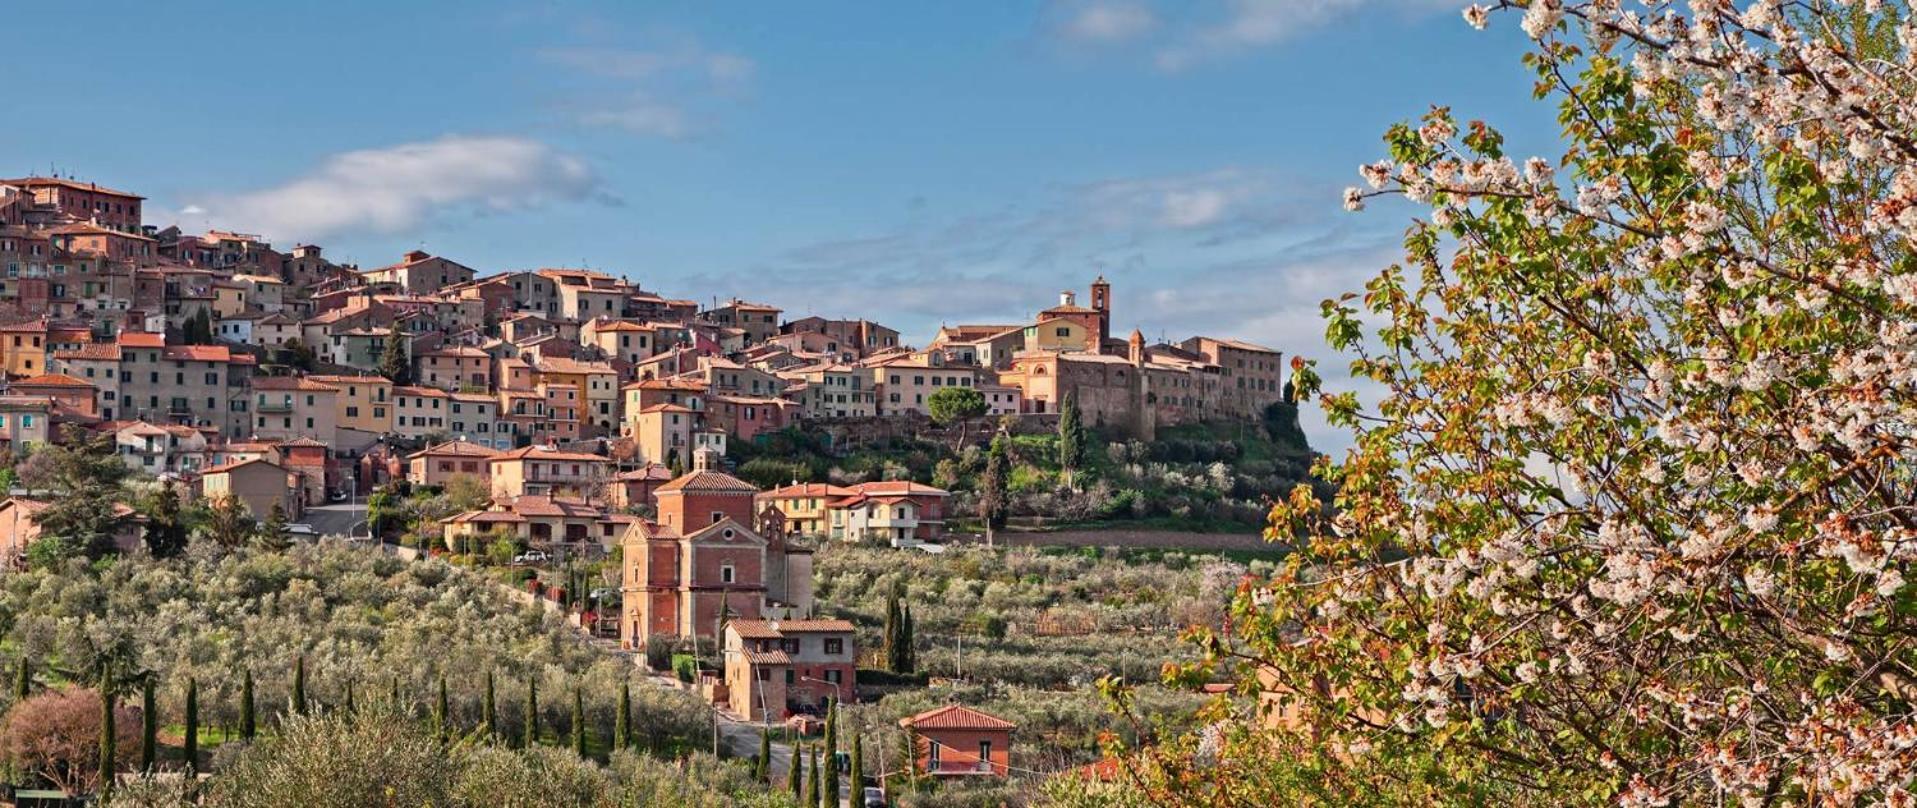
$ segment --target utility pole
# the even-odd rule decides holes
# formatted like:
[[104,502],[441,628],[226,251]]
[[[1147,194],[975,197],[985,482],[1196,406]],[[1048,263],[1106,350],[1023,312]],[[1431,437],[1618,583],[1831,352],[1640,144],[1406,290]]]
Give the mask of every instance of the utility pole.
[[[715,613],[713,638],[715,649],[715,657],[719,662],[722,678],[724,661],[721,643],[722,627],[729,610],[729,588],[721,586],[721,603]],[[711,705],[712,713],[713,753],[715,757],[720,756],[721,733],[720,728],[720,715],[718,705]],[[697,654],[696,637],[694,643],[695,658]]]

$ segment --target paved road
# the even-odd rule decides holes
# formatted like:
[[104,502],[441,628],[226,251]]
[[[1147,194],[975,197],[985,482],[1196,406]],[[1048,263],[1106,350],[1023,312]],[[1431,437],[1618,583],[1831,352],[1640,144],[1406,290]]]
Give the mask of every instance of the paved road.
[[316,506],[306,509],[302,521],[312,526],[320,536],[334,535],[346,536],[356,528],[363,534],[365,529],[360,525],[366,519],[366,504],[363,500],[357,503],[339,503]]

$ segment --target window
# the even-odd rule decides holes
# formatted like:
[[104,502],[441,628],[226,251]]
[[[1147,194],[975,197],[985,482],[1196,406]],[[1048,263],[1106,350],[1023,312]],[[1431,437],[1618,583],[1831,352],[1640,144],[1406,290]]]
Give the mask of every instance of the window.
[[716,524],[724,519],[725,514],[719,511],[711,512],[711,523]]
[[736,574],[734,566],[729,563],[721,566],[721,582],[725,584],[730,584],[734,583]]
[[[844,642],[842,638],[826,638],[824,641],[824,653],[834,655],[843,653],[843,646]],[[837,671],[829,671],[828,674],[833,674],[837,673]]]

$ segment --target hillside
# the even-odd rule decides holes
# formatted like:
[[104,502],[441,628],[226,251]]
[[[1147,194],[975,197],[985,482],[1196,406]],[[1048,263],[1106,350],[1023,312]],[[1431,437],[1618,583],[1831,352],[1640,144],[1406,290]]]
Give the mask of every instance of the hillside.
[[[29,712],[19,706],[74,693],[92,699],[102,681],[120,692],[122,734],[140,723],[141,689],[151,683],[158,727],[155,769],[211,772],[203,792],[214,805],[383,805],[387,785],[406,783],[421,800],[450,805],[522,804],[498,796],[560,786],[582,796],[566,804],[783,804],[749,782],[749,767],[700,754],[710,727],[704,708],[690,695],[648,686],[631,676],[630,665],[591,645],[554,615],[521,601],[482,577],[433,560],[410,563],[361,548],[309,546],[222,556],[197,543],[185,558],[168,561],[126,558],[8,574],[0,583],[0,661],[12,686],[0,698],[9,718],[0,728],[0,747],[24,782],[44,781],[23,749],[38,728],[12,718]],[[162,783],[128,788],[114,804],[180,804]],[[629,749],[613,750],[622,688],[630,685]],[[117,753],[123,771],[138,769],[142,751],[124,742]],[[30,679],[25,703],[16,695],[23,660]],[[196,723],[197,754],[188,759],[186,725]],[[525,749],[529,718],[541,746]],[[659,761],[693,757],[684,770]],[[584,760],[567,747],[584,740]],[[246,740],[249,712],[258,735]],[[527,708],[529,688],[536,688],[535,708]]]
[[1268,501],[1303,483],[1323,485],[1309,476],[1315,455],[1298,423],[1296,404],[1272,404],[1261,423],[1205,423],[1162,428],[1149,443],[1098,430],[1088,430],[1082,467],[1069,477],[1061,466],[1056,431],[1034,431],[1020,419],[979,419],[974,423],[943,429],[924,421],[917,429],[854,442],[820,424],[801,425],[732,446],[739,476],[768,489],[797,480],[848,483],[882,479],[909,479],[951,490],[955,495],[948,513],[959,531],[977,531],[976,500],[990,439],[997,433],[1007,436],[1010,465],[1008,484],[1009,524],[1013,530],[1117,526],[1187,531],[1254,533],[1263,529]]

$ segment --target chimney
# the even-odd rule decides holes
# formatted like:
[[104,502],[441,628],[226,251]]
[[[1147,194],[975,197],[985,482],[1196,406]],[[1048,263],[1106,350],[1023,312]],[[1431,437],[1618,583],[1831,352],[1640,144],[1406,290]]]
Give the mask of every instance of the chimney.
[[1075,292],[1068,290],[1060,291],[1060,307],[1067,307],[1075,305]]

